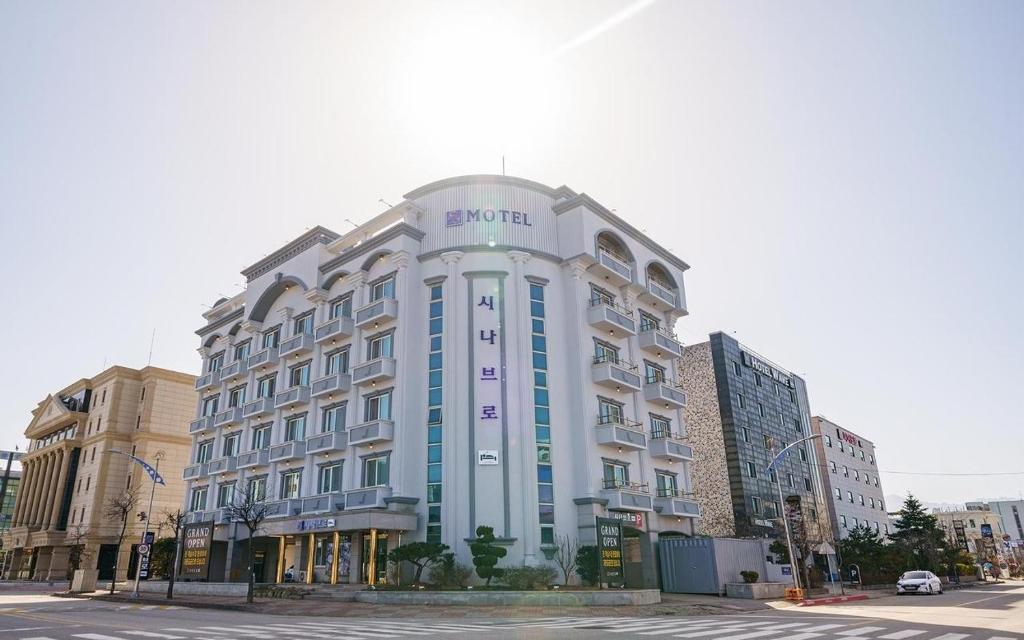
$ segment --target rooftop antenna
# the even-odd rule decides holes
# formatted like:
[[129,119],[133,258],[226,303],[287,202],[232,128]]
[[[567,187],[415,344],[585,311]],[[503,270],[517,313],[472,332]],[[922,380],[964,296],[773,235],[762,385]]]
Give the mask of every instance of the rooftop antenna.
[[154,327],[151,337],[151,341],[148,358],[147,362],[147,366],[151,365],[153,351],[155,340],[155,329]]
[[390,209],[395,207],[389,203],[382,198],[381,197],[378,201],[388,207]]
[[343,220],[348,223],[350,224],[354,227],[358,229],[359,225],[347,218]]
[[506,176],[506,168],[505,157],[506,156],[502,155],[502,177]]

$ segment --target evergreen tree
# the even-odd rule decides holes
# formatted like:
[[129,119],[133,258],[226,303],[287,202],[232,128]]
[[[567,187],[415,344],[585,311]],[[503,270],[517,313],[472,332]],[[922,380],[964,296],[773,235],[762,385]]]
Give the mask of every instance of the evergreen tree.
[[488,586],[492,578],[501,578],[505,570],[496,566],[499,559],[507,556],[507,550],[495,544],[496,540],[492,527],[480,526],[476,530],[476,538],[470,543],[470,547],[476,572],[479,577],[485,580]]
[[946,545],[944,532],[939,528],[936,516],[926,513],[922,503],[909,493],[894,523],[895,532],[889,537],[903,555],[903,569],[912,570],[929,570],[941,574],[944,569],[942,562]]

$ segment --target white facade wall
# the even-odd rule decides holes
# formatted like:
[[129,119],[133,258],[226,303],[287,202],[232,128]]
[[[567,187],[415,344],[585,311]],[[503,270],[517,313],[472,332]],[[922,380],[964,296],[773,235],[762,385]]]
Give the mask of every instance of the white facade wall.
[[[306,439],[320,433],[322,408],[345,400],[348,428],[366,421],[366,396],[392,388],[393,438],[365,446],[350,446],[217,475],[200,465],[186,470],[190,487],[210,487],[197,519],[216,516],[217,485],[267,474],[269,500],[279,498],[281,473],[302,467],[302,498],[317,496],[317,466],[334,461],[343,461],[342,493],[327,512],[286,513],[267,522],[270,535],[296,533],[302,520],[330,516],[339,530],[368,529],[366,514],[377,514],[382,528],[404,529],[405,540],[426,538],[428,521],[428,378],[430,286],[442,286],[442,497],[439,516],[440,538],[468,563],[468,539],[479,525],[491,525],[510,551],[505,566],[546,562],[553,550],[539,516],[538,451],[535,393],[531,285],[543,287],[555,534],[594,543],[594,516],[617,515],[638,523],[646,546],[664,532],[692,534],[697,513],[692,498],[687,455],[664,455],[666,443],[685,453],[682,406],[646,397],[673,391],[643,386],[643,360],[665,367],[667,388],[675,384],[675,366],[668,350],[641,347],[641,336],[591,321],[606,309],[589,310],[592,283],[610,292],[638,329],[641,309],[658,319],[665,339],[684,310],[683,273],[687,266],[588,197],[513,178],[481,176],[447,180],[417,189],[403,203],[342,238],[324,229],[314,230],[250,269],[247,291],[214,307],[200,333],[204,358],[225,351],[225,365],[231,364],[234,345],[252,339],[254,354],[263,331],[281,323],[283,342],[292,336],[294,318],[313,310],[317,327],[328,321],[329,302],[351,292],[356,311],[369,302],[369,284],[394,274],[397,318],[354,330],[352,337],[314,345],[311,352],[222,381],[199,394],[197,419],[206,396],[219,395],[223,412],[230,389],[245,382],[248,402],[253,402],[258,379],[277,370],[277,392],[286,391],[288,366],[310,359],[314,381],[324,376],[325,355],[342,344],[351,345],[349,372],[367,360],[367,337],[393,330],[395,373],[371,386],[352,385],[348,391],[289,405],[229,427],[194,426],[196,444],[214,439],[214,458],[220,458],[225,434],[242,433],[241,454],[251,450],[253,427],[272,422],[272,445],[285,443],[284,421],[291,415],[307,413]],[[620,359],[639,364],[640,390],[594,382],[609,369],[592,364],[596,338],[618,347]],[[364,458],[390,451],[390,481],[370,507],[354,504],[353,493],[362,495]],[[603,232],[615,238],[627,254],[629,278],[600,265],[596,237]],[[649,292],[646,268],[654,262],[669,276],[675,305]],[[627,424],[598,429],[599,396],[621,403]],[[603,461],[625,464],[633,487],[605,488]],[[676,474],[679,496],[657,496],[655,470]],[[656,449],[651,436],[651,413],[670,419],[672,437],[660,438]],[[497,451],[498,464],[478,464],[479,453]],[[481,381],[483,367],[497,367],[499,381]],[[618,435],[639,438],[643,445],[618,446]],[[480,305],[482,297],[494,295],[495,310]],[[227,539],[227,526],[218,527],[217,539]],[[653,562],[652,549],[644,547],[645,562]],[[480,339],[494,329],[495,344]]]

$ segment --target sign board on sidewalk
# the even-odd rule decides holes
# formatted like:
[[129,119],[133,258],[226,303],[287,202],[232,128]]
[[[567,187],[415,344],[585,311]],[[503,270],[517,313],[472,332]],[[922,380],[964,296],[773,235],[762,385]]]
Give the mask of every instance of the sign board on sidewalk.
[[204,580],[208,579],[214,527],[214,521],[187,525],[183,529],[183,545],[179,575],[182,578],[197,580]]
[[622,522],[616,519],[597,517],[596,522],[598,538],[599,566],[600,583],[611,588],[621,588],[624,584],[625,577],[624,572],[622,531]]
[[139,556],[139,580],[147,580],[150,573],[150,563],[152,547],[155,537],[154,532],[145,532],[143,539],[143,543],[139,545],[138,550]]

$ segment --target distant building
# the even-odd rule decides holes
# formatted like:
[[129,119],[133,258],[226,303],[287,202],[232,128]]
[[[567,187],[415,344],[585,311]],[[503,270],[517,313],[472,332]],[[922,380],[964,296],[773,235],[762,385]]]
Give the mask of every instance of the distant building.
[[[4,531],[10,528],[14,511],[15,503],[20,485],[21,473],[21,469],[11,469],[7,478],[6,489],[4,493],[2,503],[0,503],[0,531]],[[0,467],[0,476],[4,472]]]
[[694,451],[692,469],[694,492],[703,517],[698,523],[698,533],[717,536],[773,536],[778,534],[782,507],[779,502],[778,483],[782,483],[783,498],[788,505],[797,505],[809,539],[824,543],[832,539],[823,489],[810,443],[794,448],[772,473],[765,469],[778,451],[811,434],[809,405],[805,382],[798,376],[774,364],[726,334],[716,332],[706,342],[686,347],[680,367],[680,374],[687,397],[685,420],[690,441]]
[[[1017,543],[1024,542],[1024,500],[1005,500],[1003,501],[989,501],[988,505],[993,512],[1000,516],[1003,531],[1010,536],[1011,540]],[[1023,546],[1020,544],[1013,545],[1017,547]]]
[[987,503],[974,502],[966,504],[964,509],[933,509],[931,513],[937,517],[939,527],[945,532],[948,539],[965,551],[976,554],[979,560],[1000,558],[1004,555],[1002,537],[1004,533],[1001,516],[993,512]]
[[[92,378],[80,380],[40,401],[24,434],[30,443],[21,462],[22,476],[14,507],[11,527],[3,533],[3,546],[8,552],[2,575],[7,579],[64,580],[76,555],[84,559],[83,568],[98,568],[101,579],[109,579],[119,551],[118,575],[125,578],[135,543],[140,543],[145,524],[139,514],[148,509],[150,481],[142,468],[123,455],[106,453],[115,450],[154,463],[158,452],[165,454],[158,469],[167,484],[156,489],[152,513],[154,531],[164,511],[179,508],[185,492],[181,472],[189,457],[188,423],[195,408],[195,376],[153,367],[137,370],[115,365]],[[121,522],[106,516],[108,500],[137,488],[140,505],[131,516],[121,549],[116,545]]]
[[811,430],[823,437],[813,440],[824,489],[829,498],[827,502],[831,524],[837,538],[845,538],[851,530],[859,526],[866,527],[883,536],[890,534],[890,524],[884,500],[873,443],[819,415],[811,418]]

